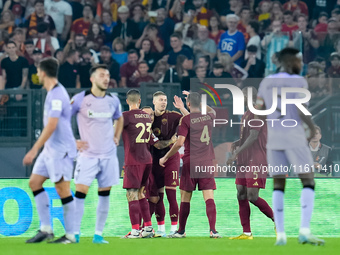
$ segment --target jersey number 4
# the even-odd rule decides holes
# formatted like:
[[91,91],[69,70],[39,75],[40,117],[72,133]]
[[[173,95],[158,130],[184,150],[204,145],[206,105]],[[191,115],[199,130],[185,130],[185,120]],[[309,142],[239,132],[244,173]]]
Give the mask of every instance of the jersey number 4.
[[[140,128],[140,127],[142,128],[136,139],[136,143],[148,143],[150,139],[151,133],[151,128],[152,124],[150,123],[146,123],[146,127],[144,123],[137,123],[136,126],[136,128]],[[149,133],[147,139],[144,139],[142,138],[145,132],[145,131]]]
[[209,126],[205,125],[202,132],[200,139],[200,140],[202,143],[206,143],[206,145],[209,145],[210,139],[208,128],[208,127]]

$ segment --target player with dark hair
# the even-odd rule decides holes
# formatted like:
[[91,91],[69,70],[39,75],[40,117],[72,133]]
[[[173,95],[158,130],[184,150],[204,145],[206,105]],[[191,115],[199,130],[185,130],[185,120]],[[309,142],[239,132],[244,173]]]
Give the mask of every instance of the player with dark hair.
[[[196,185],[198,185],[198,189],[202,191],[206,206],[206,211],[209,222],[211,238],[221,238],[215,228],[216,218],[216,208],[214,200],[214,191],[216,188],[213,172],[205,171],[196,173],[197,167],[208,169],[214,166],[213,160],[215,159],[214,150],[211,138],[212,134],[213,120],[216,116],[215,111],[208,106],[206,115],[201,114],[201,95],[195,92],[188,94],[186,105],[191,113],[181,118],[178,130],[178,140],[166,154],[159,161],[160,166],[164,167],[169,159],[178,152],[178,151],[184,144],[184,149],[183,164],[180,182],[181,198],[181,202],[179,220],[179,229],[173,234],[167,236],[170,238],[182,238],[186,236],[185,231],[186,222],[190,211],[190,201],[192,196],[192,192],[196,189]],[[178,108],[183,109],[184,105],[180,98],[175,97],[175,103]]]
[[[155,235],[155,237],[166,237],[164,218],[165,220],[165,209],[163,200],[164,196],[164,186],[169,204],[169,209],[171,224],[170,234],[173,234],[177,230],[178,212],[178,204],[176,198],[176,188],[178,185],[178,176],[180,165],[180,158],[179,153],[175,153],[169,160],[164,168],[159,165],[159,159],[163,157],[168,152],[170,148],[166,148],[161,150],[153,148],[152,152],[153,158],[153,168],[152,170],[159,193],[159,200],[155,208],[152,203],[151,205],[150,203],[151,213],[155,212],[158,225],[158,230]],[[161,91],[158,91],[153,94],[154,114],[154,121],[152,125],[153,133],[157,136],[159,140],[170,140],[176,132],[180,119],[182,116],[180,113],[166,110],[167,106],[167,97],[165,93]]]
[[[314,178],[314,174],[311,168],[313,165],[313,158],[308,146],[305,129],[308,125],[309,133],[308,138],[314,137],[315,132],[315,128],[310,116],[294,105],[287,105],[286,115],[282,115],[279,109],[268,115],[267,119],[280,119],[280,121],[273,121],[271,125],[268,125],[267,154],[268,164],[274,168],[276,166],[287,166],[291,165],[294,171],[297,172],[302,183],[303,187],[301,195],[301,222],[298,241],[303,244],[308,243],[316,245],[321,245],[325,242],[311,234],[310,227],[310,223],[314,205],[314,189],[315,185]],[[277,104],[281,106],[281,92],[282,88],[308,89],[307,81],[299,75],[302,67],[302,55],[297,49],[291,48],[286,48],[280,51],[279,59],[283,71],[277,74],[271,75],[264,79],[260,84],[256,109],[268,109],[272,106],[273,102],[272,94],[273,88],[277,88],[278,97]],[[277,233],[276,245],[285,245],[287,240],[284,228],[284,193],[287,171],[283,168],[279,168],[279,171],[270,171],[274,179],[273,204],[274,217]],[[296,120],[297,126],[287,128],[281,124],[281,120]],[[295,99],[297,100],[304,96],[302,92],[289,93],[289,100]],[[299,168],[300,164],[304,167]]]
[[31,149],[25,156],[23,160],[23,165],[30,165],[37,155],[40,148],[44,146],[43,150],[38,157],[34,165],[32,174],[30,178],[29,184],[34,196],[39,217],[41,223],[39,232],[32,238],[26,241],[28,243],[36,243],[53,239],[53,231],[51,226],[51,222],[49,198],[43,187],[43,183],[49,178],[55,185],[56,190],[60,197],[64,213],[64,219],[66,234],[53,242],[66,244],[75,242],[74,230],[75,212],[75,205],[70,188],[70,182],[72,178],[73,168],[73,160],[76,156],[76,145],[71,126],[71,114],[70,99],[66,90],[57,80],[58,70],[59,65],[57,60],[53,58],[48,58],[41,61],[38,67],[38,72],[39,82],[48,90],[44,106],[44,128],[39,138]]
[[[258,207],[260,211],[273,221],[274,221],[273,211],[265,200],[259,197],[259,193],[260,189],[265,189],[267,172],[260,168],[263,166],[267,166],[266,151],[267,137],[267,126],[265,122],[262,126],[255,124],[250,126],[247,121],[259,119],[248,109],[243,116],[241,122],[246,124],[240,126],[240,139],[236,141],[232,144],[232,155],[228,160],[227,164],[230,165],[237,159],[236,187],[237,191],[237,196],[239,207],[239,215],[243,229],[243,233],[239,236],[230,238],[231,239],[253,239],[250,226],[250,207],[249,202]],[[248,86],[242,90],[244,95],[244,103],[247,108],[247,104],[248,94],[247,96]],[[256,89],[252,86],[253,97],[253,101],[255,104],[257,92]]]
[[[76,242],[79,242],[81,221],[83,216],[85,199],[92,181],[96,178],[98,181],[98,195],[97,218],[93,243],[109,243],[103,239],[102,235],[106,220],[109,212],[110,192],[112,186],[119,184],[119,167],[117,155],[117,146],[119,142],[123,127],[123,119],[120,107],[120,102],[117,97],[106,92],[110,81],[110,74],[106,65],[94,65],[90,71],[90,79],[92,83],[92,88],[86,91],[82,91],[74,96],[71,101],[72,107],[72,114],[77,116],[78,126],[81,140],[77,142],[77,146],[80,151],[77,162],[74,179],[76,186],[75,200],[76,204],[75,231]],[[115,119],[115,128],[113,128],[113,123]]]

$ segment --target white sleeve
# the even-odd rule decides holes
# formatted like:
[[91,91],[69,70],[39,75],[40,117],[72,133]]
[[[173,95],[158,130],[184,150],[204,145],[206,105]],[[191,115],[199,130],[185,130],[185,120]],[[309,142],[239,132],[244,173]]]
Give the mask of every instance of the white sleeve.
[[58,50],[60,47],[58,39],[54,37],[51,37],[51,43],[54,49],[54,50]]
[[64,15],[68,16],[72,16],[73,12],[72,13],[72,8],[70,4],[68,2],[64,1],[65,5],[64,10]]

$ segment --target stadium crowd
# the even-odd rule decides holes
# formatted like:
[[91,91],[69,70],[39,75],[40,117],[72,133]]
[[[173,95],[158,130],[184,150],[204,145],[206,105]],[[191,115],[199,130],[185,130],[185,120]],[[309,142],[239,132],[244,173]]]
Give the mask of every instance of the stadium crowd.
[[88,88],[92,85],[89,80],[89,70],[94,63],[108,64],[111,73],[110,87],[139,87],[142,82],[158,82],[181,83],[182,89],[188,89],[190,85],[190,78],[195,77],[202,81],[206,78],[232,78],[238,86],[243,87],[246,78],[260,78],[279,71],[277,53],[286,46],[292,46],[299,49],[303,54],[304,67],[302,73],[306,78],[314,98],[331,94],[340,89],[339,85],[328,78],[340,78],[340,0],[312,0],[308,1],[290,0],[271,1],[265,0],[99,0],[1,0],[0,43],[1,60],[0,81],[0,89],[9,89],[13,88],[30,89],[41,88],[37,75],[37,66],[40,60],[47,56],[55,56],[60,62],[59,80],[67,88]]

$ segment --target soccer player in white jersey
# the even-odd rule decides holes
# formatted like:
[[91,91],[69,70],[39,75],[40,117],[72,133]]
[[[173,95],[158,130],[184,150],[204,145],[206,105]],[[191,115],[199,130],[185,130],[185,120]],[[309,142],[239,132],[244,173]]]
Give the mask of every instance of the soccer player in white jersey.
[[[276,167],[268,170],[274,178],[273,207],[277,236],[276,245],[285,245],[287,240],[284,228],[284,193],[286,177],[288,169],[281,166],[291,166],[293,170],[298,174],[303,186],[301,197],[301,222],[298,239],[300,243],[310,243],[316,245],[323,245],[324,241],[312,235],[310,229],[310,224],[314,203],[314,174],[312,170],[313,164],[312,156],[308,146],[306,135],[304,128],[308,126],[310,134],[309,138],[313,137],[315,132],[313,123],[304,104],[287,104],[285,116],[282,110],[281,99],[285,100],[285,93],[288,100],[304,101],[305,94],[303,90],[297,92],[283,93],[284,88],[304,89],[308,90],[308,85],[305,79],[299,75],[302,67],[302,56],[300,52],[293,48],[285,48],[279,53],[279,58],[282,68],[280,73],[268,76],[261,82],[258,93],[257,105],[256,109],[270,109],[273,104],[273,88],[277,88],[277,107],[275,111],[267,116],[267,120],[275,120],[268,123],[267,156],[269,166]],[[283,121],[287,121],[284,126]]]
[[30,178],[29,185],[33,193],[35,200],[39,218],[41,223],[39,232],[32,238],[26,241],[28,243],[36,243],[53,239],[53,231],[51,227],[51,223],[49,199],[47,193],[43,187],[43,183],[49,178],[55,185],[56,190],[60,197],[63,207],[65,228],[66,234],[62,237],[54,241],[54,243],[74,243],[75,239],[74,235],[75,205],[70,188],[70,180],[72,179],[73,167],[73,159],[76,155],[76,143],[72,132],[71,123],[71,109],[69,101],[70,99],[66,90],[58,81],[57,78],[59,65],[57,60],[53,58],[48,58],[41,61],[39,65],[37,74],[40,82],[48,92],[46,98],[44,106],[44,128],[39,138],[31,149],[25,156],[23,160],[23,165],[31,165],[40,148],[44,146],[43,150],[38,157],[34,165],[32,174]]
[[[98,195],[99,199],[97,209],[97,215],[95,231],[93,239],[93,243],[109,243],[102,238],[103,231],[109,210],[109,198],[111,187],[119,183],[119,167],[117,155],[117,146],[119,142],[123,127],[123,119],[120,107],[120,101],[117,97],[106,92],[110,81],[110,74],[106,65],[94,65],[90,71],[92,88],[75,95],[71,100],[72,108],[72,114],[77,114],[77,119],[81,141],[76,142],[80,150],[75,171],[76,192],[75,197],[76,206],[75,229],[75,233],[76,241],[79,242],[81,221],[84,213],[84,201],[93,180],[97,177],[98,185]],[[114,120],[116,120],[115,129],[113,127]]]

